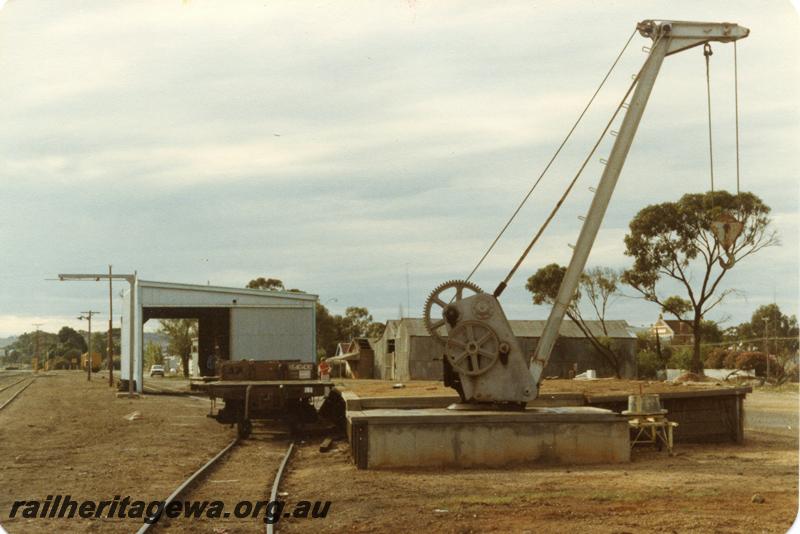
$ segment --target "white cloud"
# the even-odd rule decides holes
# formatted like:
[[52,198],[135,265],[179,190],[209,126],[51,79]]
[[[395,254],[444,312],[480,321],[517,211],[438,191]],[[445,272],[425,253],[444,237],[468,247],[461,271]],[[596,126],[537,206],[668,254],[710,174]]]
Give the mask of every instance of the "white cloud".
[[[68,317],[72,310],[104,298],[101,291],[42,283],[42,279],[64,270],[137,269],[145,278],[239,286],[258,275],[278,276],[288,284],[392,316],[405,298],[405,264],[410,262],[414,311],[436,283],[468,273],[569,128],[635,24],[641,6],[635,2],[574,6],[557,2],[356,4],[325,2],[298,4],[224,3],[113,3],[98,1],[78,5],[25,2],[9,3],[0,16],[0,102],[0,167],[4,208],[0,216],[5,262],[0,280],[0,328],[25,328],[13,317]],[[786,306],[796,306],[798,238],[798,67],[789,51],[798,49],[797,17],[790,6],[671,2],[668,15],[676,19],[734,19],[751,28],[753,34],[739,45],[742,185],[772,205],[783,244],[743,264],[730,283],[748,290],[750,302],[771,297],[773,280],[788,293]],[[667,58],[589,263],[626,266],[622,242],[629,220],[645,204],[677,199],[684,192],[708,189],[703,57],[699,48]],[[594,107],[547,177],[479,273],[480,284],[493,287],[513,263],[572,176],[644,57],[638,35]],[[558,216],[522,270],[568,260],[590,197],[587,187],[597,182],[613,139],[606,139]],[[715,158],[718,187],[734,188],[732,47],[714,45],[713,70]],[[521,316],[531,313],[521,271],[503,302]],[[623,309],[635,317],[651,309],[633,303]],[[736,302],[735,314],[745,316],[751,305]]]
[[[86,321],[81,321],[72,316],[56,315],[18,315],[2,314],[0,317],[0,336],[5,337],[35,331],[37,323],[40,330],[55,333],[59,331],[63,326],[68,326],[78,330],[86,330],[87,326]],[[97,322],[92,325],[96,328]]]

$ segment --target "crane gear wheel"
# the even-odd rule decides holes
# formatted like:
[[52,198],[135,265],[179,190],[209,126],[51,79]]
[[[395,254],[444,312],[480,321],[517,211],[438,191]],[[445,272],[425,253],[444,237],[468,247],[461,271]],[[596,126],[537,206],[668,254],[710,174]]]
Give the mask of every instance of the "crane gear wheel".
[[[457,310],[451,305],[463,299],[465,288],[476,294],[480,294],[484,291],[478,286],[472,282],[461,280],[451,280],[440,285],[434,289],[427,299],[424,308],[424,322],[427,330],[435,340],[444,345],[446,341],[442,334],[441,330],[450,319],[451,326],[457,318]],[[450,300],[442,297],[441,294],[450,289],[455,289],[455,296]],[[434,305],[440,307],[442,312],[434,314],[433,309]]]
[[481,375],[489,370],[498,361],[500,344],[497,334],[488,324],[481,321],[468,320],[461,323],[450,332],[445,347],[445,354],[450,364],[457,372],[471,376]]

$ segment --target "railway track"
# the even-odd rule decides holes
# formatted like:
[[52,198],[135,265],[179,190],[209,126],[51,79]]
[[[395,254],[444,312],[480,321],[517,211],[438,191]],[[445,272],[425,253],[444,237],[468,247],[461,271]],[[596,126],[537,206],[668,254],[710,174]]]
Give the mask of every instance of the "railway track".
[[0,388],[0,393],[27,379],[31,378],[29,377],[24,377],[22,378],[17,380],[9,384],[3,384]]
[[[221,450],[211,459],[186,479],[169,495],[165,501],[165,507],[171,503],[184,495],[192,484],[210,471],[212,467],[220,461],[232,448],[236,446],[239,440],[237,437]],[[158,523],[153,521],[152,523],[144,523],[137,532],[137,534],[144,534],[155,528]]]
[[[207,462],[178,485],[164,501],[164,509],[172,502],[197,502],[220,501],[225,502],[225,513],[223,518],[213,519],[215,528],[224,528],[223,523],[235,521],[231,526],[238,527],[248,523],[254,526],[254,531],[264,527],[267,534],[273,534],[273,524],[264,524],[265,510],[238,519],[232,512],[235,503],[265,501],[266,489],[271,487],[269,501],[274,502],[278,497],[278,489],[290,457],[294,449],[294,443],[290,443],[288,449],[284,450],[285,442],[272,439],[256,439],[240,440],[236,438],[221,449]],[[202,519],[168,518],[162,517],[157,521],[143,523],[136,534],[143,534],[157,531],[163,528],[171,532],[195,532],[198,528],[198,521],[206,521]]]
[[0,381],[4,386],[6,382],[13,381],[15,378],[32,376],[32,373],[28,372],[16,372],[12,371],[10,372],[4,371],[0,371]]
[[[291,442],[283,458],[275,475],[270,495],[270,502],[277,502],[278,492],[285,468],[291,456],[294,449],[294,443]],[[273,534],[275,525],[274,523],[268,523],[265,528],[266,534]]]
[[[11,384],[4,386],[0,391],[0,395],[7,393],[11,395],[0,401],[0,412],[9,405],[36,380],[37,376],[32,376],[23,378]],[[15,389],[15,386],[21,385],[21,386]]]

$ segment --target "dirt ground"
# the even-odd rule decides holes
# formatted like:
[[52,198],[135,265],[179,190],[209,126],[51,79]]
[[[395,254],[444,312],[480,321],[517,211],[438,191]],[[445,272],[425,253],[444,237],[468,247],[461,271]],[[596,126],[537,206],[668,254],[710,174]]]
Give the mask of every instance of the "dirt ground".
[[[285,519],[278,524],[277,532],[382,532],[386,531],[473,532],[747,532],[752,531],[785,532],[798,513],[798,392],[796,387],[782,390],[756,390],[745,402],[747,431],[745,445],[678,445],[674,457],[648,449],[635,450],[631,464],[578,467],[528,465],[508,469],[360,471],[352,464],[346,442],[337,442],[334,451],[319,453],[319,437],[299,444],[282,489],[289,504],[302,500],[331,500],[331,507],[325,519]],[[69,494],[75,499],[109,499],[121,494],[144,500],[162,499],[234,437],[234,431],[205,417],[209,403],[186,397],[152,395],[138,400],[118,399],[101,378],[87,384],[84,374],[54,371],[41,377],[0,415],[0,524],[10,532],[133,532],[140,522],[129,519],[8,519],[13,500],[42,499],[51,494]],[[228,507],[239,500],[264,499],[286,442],[285,436],[267,433],[257,427],[253,439],[234,449],[229,457],[186,497],[192,499],[222,499]],[[263,521],[253,519],[162,522],[157,531],[230,533],[263,532]],[[363,396],[452,394],[436,382],[411,382],[397,391],[384,381],[360,381],[350,387]],[[546,381],[544,391],[570,391],[566,387],[587,387],[570,381]],[[123,416],[137,410],[143,418],[129,422]],[[163,386],[180,390],[178,381],[164,381]],[[606,383],[602,387],[627,389],[629,385]],[[763,503],[751,502],[755,493],[765,498]],[[11,381],[0,378],[0,387]]]
[[[446,470],[358,471],[350,461],[345,443],[335,452],[322,454],[311,446],[303,448],[293,462],[285,486],[290,495],[332,500],[331,512],[326,519],[289,520],[281,524],[282,532],[306,532],[311,521],[315,532],[390,532],[400,527],[409,532],[604,532],[786,532],[797,514],[797,439],[750,433],[744,445],[680,445],[673,457],[651,450],[635,450],[631,464],[587,467],[547,467],[531,466],[497,470]],[[756,492],[766,500],[760,504],[751,501]]]
[[[336,451],[322,454],[311,444],[300,449],[285,483],[289,495],[332,501],[331,513],[326,519],[288,520],[280,525],[283,532],[305,532],[312,521],[314,532],[369,532],[392,531],[400,525],[406,531],[452,532],[687,532],[786,532],[798,514],[798,391],[796,385],[779,391],[755,391],[746,399],[746,437],[744,445],[679,444],[673,457],[650,449],[635,449],[631,464],[584,467],[521,466],[509,469],[461,470],[420,469],[416,470],[359,471],[353,466],[346,441],[338,444]],[[594,381],[546,380],[541,391],[548,393],[628,394],[642,390],[646,392],[682,391],[688,388],[721,387],[715,383],[680,385],[643,381]],[[391,383],[380,381],[336,381],[360,396],[437,395],[453,393],[436,382],[411,382],[401,389],[393,389]],[[764,503],[752,502],[756,493],[764,498]]]
[[[98,378],[89,383],[83,373],[65,371],[44,373],[17,399],[0,413],[0,524],[12,534],[19,532],[134,532],[141,523],[130,519],[8,519],[14,500],[44,500],[48,495],[67,494],[76,500],[110,500],[116,495],[145,500],[163,499],[185,478],[234,438],[235,432],[205,417],[208,410],[208,403],[181,397],[149,396],[143,399],[117,399],[106,381]],[[141,420],[127,421],[124,416],[135,411],[141,412]],[[6,398],[5,392],[0,394],[0,402]]]

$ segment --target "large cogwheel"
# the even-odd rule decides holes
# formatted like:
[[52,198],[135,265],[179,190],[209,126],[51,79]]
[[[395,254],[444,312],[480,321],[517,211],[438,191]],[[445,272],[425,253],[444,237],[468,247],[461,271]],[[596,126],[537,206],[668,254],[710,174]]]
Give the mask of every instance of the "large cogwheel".
[[[444,317],[445,310],[450,306],[465,298],[464,291],[468,290],[475,294],[483,293],[482,289],[474,283],[463,280],[453,280],[444,283],[434,289],[426,301],[424,309],[424,322],[427,330],[433,338],[443,345],[447,342],[444,338],[446,321]],[[443,293],[455,288],[455,296],[443,296]],[[435,305],[439,308],[438,312],[433,310]]]

